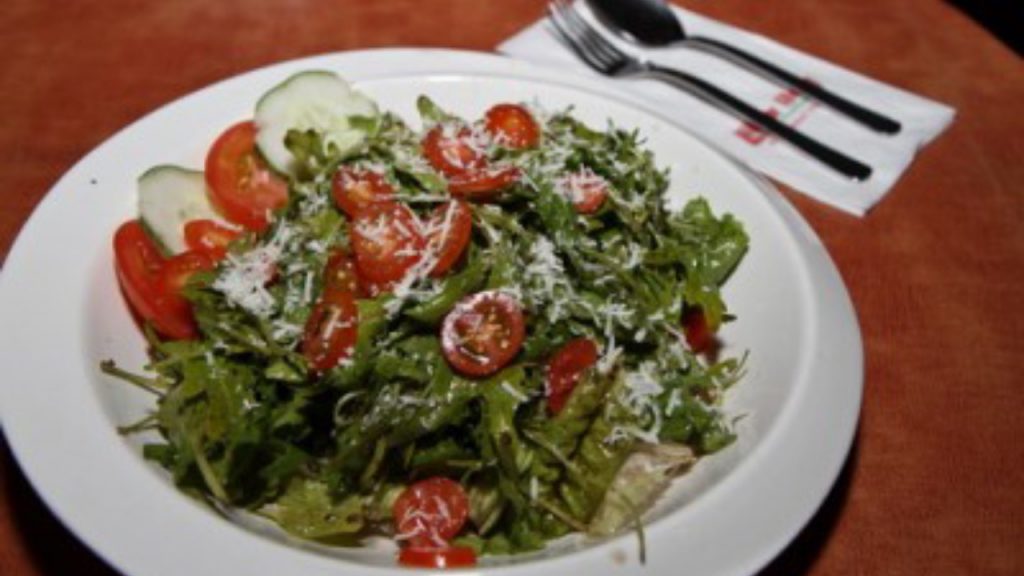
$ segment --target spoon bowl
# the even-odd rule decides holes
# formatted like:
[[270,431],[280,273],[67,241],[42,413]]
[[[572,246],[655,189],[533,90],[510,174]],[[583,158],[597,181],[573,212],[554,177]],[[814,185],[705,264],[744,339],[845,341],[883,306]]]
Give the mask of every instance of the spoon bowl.
[[633,43],[651,47],[662,47],[688,40],[682,23],[675,15],[666,3],[660,0],[588,0],[587,3],[596,17],[607,27]]

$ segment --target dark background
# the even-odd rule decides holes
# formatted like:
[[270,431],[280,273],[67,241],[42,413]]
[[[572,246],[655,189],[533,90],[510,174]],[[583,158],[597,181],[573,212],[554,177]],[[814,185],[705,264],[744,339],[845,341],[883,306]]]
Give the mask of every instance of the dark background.
[[1013,49],[1019,56],[1024,55],[1024,0],[950,0],[952,4],[988,29],[1004,43]]

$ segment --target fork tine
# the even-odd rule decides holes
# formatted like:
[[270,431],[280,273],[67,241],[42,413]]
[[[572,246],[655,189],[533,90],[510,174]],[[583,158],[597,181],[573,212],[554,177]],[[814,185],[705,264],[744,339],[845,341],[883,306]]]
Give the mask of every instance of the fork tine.
[[812,138],[754,107],[736,96],[710,83],[681,70],[664,67],[633,56],[621,50],[584,19],[566,0],[551,0],[547,7],[548,14],[558,34],[587,65],[604,75],[615,77],[631,77],[644,76],[664,81],[700,100],[735,118],[754,123],[839,173],[856,181],[863,181],[871,176],[872,168],[864,163]]
[[630,57],[623,52],[608,40],[580,15],[574,6],[562,0],[554,0],[560,6],[563,15],[576,32],[578,36],[594,50],[602,56],[604,60],[612,65],[626,60]]
[[590,60],[595,63],[603,73],[611,69],[612,63],[609,58],[609,54],[601,49],[600,45],[596,45],[585,28],[581,28],[570,9],[562,0],[555,0],[549,4],[555,19],[560,25],[563,31],[573,40],[573,44],[581,51],[587,54]]
[[562,22],[560,16],[550,4],[548,7],[549,19],[553,25],[554,30],[562,41],[566,45],[586,64],[590,67],[603,71],[603,64],[592,59],[589,52],[585,51],[572,34],[567,30],[567,25]]
[[565,21],[565,17],[556,2],[551,2],[547,7],[549,18],[553,25],[556,32],[574,53],[590,67],[604,74],[608,73],[608,65],[595,54],[590,51],[589,47],[585,46],[575,31],[570,29],[569,24]]

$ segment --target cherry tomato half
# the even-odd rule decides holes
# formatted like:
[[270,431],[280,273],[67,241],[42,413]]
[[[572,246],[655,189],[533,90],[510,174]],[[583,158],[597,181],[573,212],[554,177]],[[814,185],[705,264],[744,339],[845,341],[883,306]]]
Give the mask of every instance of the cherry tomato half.
[[472,132],[468,127],[454,128],[448,126],[438,125],[428,131],[421,144],[423,153],[427,160],[433,167],[449,177],[479,170],[485,163],[486,159],[483,151],[473,142]]
[[359,291],[359,284],[354,264],[347,254],[340,250],[336,250],[330,256],[324,269],[323,292],[347,292],[356,295]]
[[134,220],[122,224],[115,233],[113,241],[116,273],[121,287],[132,309],[145,321],[150,323],[161,335],[173,339],[186,339],[195,337],[195,329],[190,312],[186,307],[183,311],[165,289],[161,278],[166,261],[155,244],[138,221]]
[[337,206],[350,217],[354,217],[360,210],[373,203],[391,201],[394,196],[394,189],[382,174],[374,171],[359,169],[343,165],[338,171],[332,181],[332,194]]
[[211,193],[211,201],[228,220],[255,231],[263,231],[268,225],[268,213],[285,205],[289,199],[287,183],[275,175],[265,164],[256,151],[255,146],[256,128],[254,122],[246,121],[234,125],[221,134],[208,152],[205,164],[205,177]]
[[553,355],[548,362],[546,385],[548,410],[554,415],[560,412],[585,371],[589,369],[598,362],[598,347],[594,341],[587,338],[578,338],[568,342]]
[[499,143],[508,147],[518,149],[535,147],[539,143],[540,137],[540,128],[532,116],[524,107],[513,104],[499,104],[489,109],[485,115],[485,123],[486,129]]
[[573,205],[577,212],[581,214],[591,214],[597,211],[603,204],[609,193],[609,183],[605,179],[588,168],[584,168],[562,178],[559,183],[559,189]]
[[713,330],[711,328],[703,311],[698,307],[687,308],[682,318],[684,336],[688,345],[694,352],[699,353],[709,350],[714,344],[715,339]]
[[399,553],[398,562],[405,566],[425,568],[449,568],[470,567],[476,565],[476,554],[472,548],[457,546],[440,548],[422,547],[405,547]]
[[227,228],[212,220],[206,219],[201,219],[188,222],[184,227],[184,236],[186,245],[190,251],[199,252],[204,254],[214,261],[220,261],[226,256],[230,243],[240,235],[238,231]]
[[468,171],[448,178],[448,190],[452,195],[471,200],[490,200],[501,191],[519,180],[521,173],[517,167],[511,166],[502,167],[486,167],[473,171]]
[[472,376],[486,376],[496,372],[507,364],[518,354],[525,336],[525,322],[521,306],[511,295],[492,290],[473,294],[462,299],[447,315],[442,323],[441,340],[443,354],[450,364],[460,373]]
[[411,548],[444,546],[460,532],[468,517],[469,511],[469,501],[465,491],[459,483],[444,477],[432,477],[413,484],[406,488],[394,503],[392,510],[398,540],[407,542]]
[[355,256],[356,266],[360,278],[373,283],[385,283],[400,280],[422,257],[426,242],[421,232],[422,225],[414,213],[406,206],[396,202],[371,204],[359,212],[352,221],[349,229],[351,245]]
[[440,277],[453,267],[465,251],[470,242],[472,233],[472,212],[468,205],[462,200],[456,200],[439,206],[432,215],[427,225],[426,232],[428,253],[436,255],[436,262],[430,272],[432,277]]
[[353,353],[358,331],[358,311],[353,293],[345,291],[325,291],[313,309],[306,323],[301,350],[311,369],[318,373],[328,371]]

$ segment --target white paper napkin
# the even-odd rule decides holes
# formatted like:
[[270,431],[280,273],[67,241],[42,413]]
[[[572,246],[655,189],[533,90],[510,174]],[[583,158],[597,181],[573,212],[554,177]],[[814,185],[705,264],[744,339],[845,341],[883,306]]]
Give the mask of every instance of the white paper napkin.
[[[669,85],[648,79],[604,79],[607,83],[651,107],[753,168],[813,197],[861,217],[886,194],[909,165],[917,151],[943,131],[953,121],[954,109],[855,73],[760,36],[673,6],[689,33],[717,39],[746,50],[796,74],[804,76],[857,103],[894,118],[903,124],[901,132],[894,136],[880,135],[829,109],[718,58],[681,47],[642,50],[610,35],[605,35],[623,49],[666,66],[678,68],[719,86],[765,111],[769,111],[810,136],[871,166],[875,170],[866,182],[851,181],[784,142],[760,132]],[[497,51],[535,63],[597,75],[589,69],[554,35],[550,22],[542,19],[499,45]],[[595,19],[582,1],[575,5],[592,23]]]

